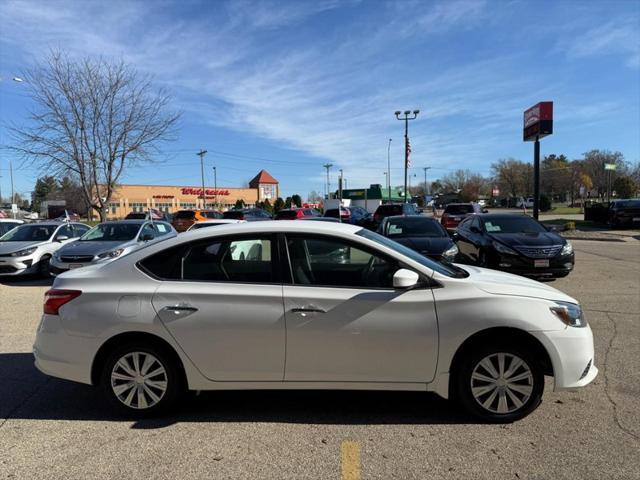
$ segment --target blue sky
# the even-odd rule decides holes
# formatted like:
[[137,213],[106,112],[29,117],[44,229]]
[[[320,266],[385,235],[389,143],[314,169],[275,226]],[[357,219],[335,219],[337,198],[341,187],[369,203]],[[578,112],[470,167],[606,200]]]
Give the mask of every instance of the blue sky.
[[[248,1],[21,1],[5,0],[0,5],[0,143],[7,143],[7,122],[24,123],[30,103],[24,92],[27,86],[10,80],[54,48],[65,49],[73,56],[98,55],[126,61],[155,77],[156,84],[169,89],[177,109],[183,111],[178,141],[163,146],[162,164],[129,170],[122,183],[197,185],[200,181],[198,149],[207,148],[207,184],[213,184],[212,166],[217,165],[219,186],[239,186],[264,168],[280,180],[284,195],[324,190],[324,163],[333,163],[333,187],[340,167],[351,186],[385,182],[388,138],[392,138],[392,183],[401,185],[403,124],[394,119],[393,111],[419,108],[422,113],[410,125],[414,182],[423,180],[423,166],[430,166],[431,180],[461,167],[488,175],[491,162],[508,156],[530,161],[534,147],[521,138],[523,110],[541,100],[554,100],[555,111],[554,135],[542,140],[542,153],[564,153],[572,159],[593,148],[620,150],[630,162],[640,161],[640,1],[509,1],[505,0],[395,1],[370,0]],[[17,192],[31,192],[38,170],[14,163]],[[8,152],[0,151],[0,182],[3,194],[9,190]]]

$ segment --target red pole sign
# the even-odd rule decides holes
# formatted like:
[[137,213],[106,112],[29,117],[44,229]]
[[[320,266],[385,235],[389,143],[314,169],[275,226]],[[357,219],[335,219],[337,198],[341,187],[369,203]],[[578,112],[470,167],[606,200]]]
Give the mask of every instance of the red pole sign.
[[534,141],[548,135],[553,134],[553,102],[549,101],[541,102],[528,109],[524,112],[523,141]]

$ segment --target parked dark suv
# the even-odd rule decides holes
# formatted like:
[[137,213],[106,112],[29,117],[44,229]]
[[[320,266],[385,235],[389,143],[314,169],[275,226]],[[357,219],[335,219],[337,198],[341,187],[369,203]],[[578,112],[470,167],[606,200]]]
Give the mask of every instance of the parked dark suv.
[[640,199],[622,199],[616,200],[609,203],[597,203],[585,209],[585,220],[597,222],[606,223],[613,228],[616,227],[631,226],[640,224]]
[[401,203],[397,204],[384,204],[379,206],[376,210],[373,216],[373,226],[376,230],[384,218],[392,216],[407,215],[417,215],[418,212],[414,204],[410,203]]
[[229,219],[251,221],[258,221],[271,220],[272,216],[264,210],[256,208],[248,208],[246,209],[230,210],[223,213],[223,219]]
[[[356,206],[352,206],[348,207],[340,207],[340,220],[344,223],[348,223],[361,226],[366,226],[366,223],[370,216],[370,215],[364,208]],[[324,217],[329,217],[338,219],[338,208],[332,208],[325,211]]]

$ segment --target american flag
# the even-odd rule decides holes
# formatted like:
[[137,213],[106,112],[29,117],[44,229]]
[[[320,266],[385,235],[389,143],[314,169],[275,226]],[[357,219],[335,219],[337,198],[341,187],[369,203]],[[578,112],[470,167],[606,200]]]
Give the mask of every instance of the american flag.
[[411,167],[411,161],[410,157],[411,151],[411,147],[409,138],[407,135],[405,143],[406,155],[407,163],[406,161],[406,166],[407,168]]
[[163,213],[159,210],[154,208],[149,208],[149,212],[148,215],[150,220],[162,220],[164,217]]

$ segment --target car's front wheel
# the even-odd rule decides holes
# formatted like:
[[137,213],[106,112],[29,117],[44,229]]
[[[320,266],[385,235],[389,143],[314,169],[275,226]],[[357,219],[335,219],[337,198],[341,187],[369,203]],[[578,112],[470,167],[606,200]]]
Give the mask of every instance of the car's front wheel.
[[108,357],[103,367],[100,385],[101,390],[115,408],[124,414],[138,416],[148,416],[162,414],[174,407],[184,389],[184,381],[180,370],[177,366],[174,358],[163,348],[133,343],[116,348]]
[[542,368],[528,349],[504,344],[492,346],[490,345],[472,350],[462,362],[457,373],[457,398],[464,408],[474,415],[486,421],[497,423],[512,422],[523,418],[536,409],[541,402],[544,385],[544,376]]

